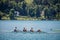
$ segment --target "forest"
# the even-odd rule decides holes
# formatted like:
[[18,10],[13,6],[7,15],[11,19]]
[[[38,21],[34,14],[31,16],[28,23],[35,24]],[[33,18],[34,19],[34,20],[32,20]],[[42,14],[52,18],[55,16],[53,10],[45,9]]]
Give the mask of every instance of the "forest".
[[0,0],[0,20],[60,20],[60,0]]

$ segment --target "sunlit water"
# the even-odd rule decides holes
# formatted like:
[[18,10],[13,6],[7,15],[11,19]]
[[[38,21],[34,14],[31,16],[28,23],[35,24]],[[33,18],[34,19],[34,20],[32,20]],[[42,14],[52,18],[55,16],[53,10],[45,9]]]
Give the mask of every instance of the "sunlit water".
[[[5,21],[0,20],[0,40],[60,40],[60,30],[58,33],[55,31],[54,30],[56,29],[60,29],[60,21],[18,21],[14,20],[10,21],[5,20]],[[19,32],[15,33],[17,32],[12,32],[15,26],[16,28],[17,26],[18,30],[22,31],[25,26],[28,31],[29,31],[31,27],[33,27],[35,32],[36,31],[39,29],[41,29],[42,32],[47,32],[45,33],[36,33],[24,32],[20,33],[22,32]],[[51,30],[52,28],[53,30]]]

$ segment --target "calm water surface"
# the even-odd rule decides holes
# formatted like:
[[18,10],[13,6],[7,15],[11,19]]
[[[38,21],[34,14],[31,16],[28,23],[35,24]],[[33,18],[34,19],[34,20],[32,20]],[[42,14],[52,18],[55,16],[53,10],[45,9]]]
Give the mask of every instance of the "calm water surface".
[[[57,32],[55,31],[54,30],[58,29],[60,29],[60,21],[19,21],[13,20],[9,21],[5,20],[5,21],[0,20],[0,40],[60,40],[60,30],[59,33],[55,33]],[[19,32],[15,33],[16,32],[12,32],[15,26],[16,28],[17,26],[18,30],[21,30],[22,31],[24,27],[26,27],[28,31],[29,31],[32,26],[36,32],[38,29],[42,29],[40,30],[47,33],[27,33],[21,32],[23,33]],[[54,31],[51,31],[52,28],[53,30]]]

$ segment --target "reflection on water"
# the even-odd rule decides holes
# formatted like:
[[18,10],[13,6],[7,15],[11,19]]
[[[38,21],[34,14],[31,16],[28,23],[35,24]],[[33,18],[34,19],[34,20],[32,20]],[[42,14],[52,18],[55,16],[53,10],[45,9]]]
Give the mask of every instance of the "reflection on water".
[[5,33],[0,33],[0,40],[60,40],[60,34],[58,33],[21,33],[17,32],[19,33],[12,32],[9,32]]

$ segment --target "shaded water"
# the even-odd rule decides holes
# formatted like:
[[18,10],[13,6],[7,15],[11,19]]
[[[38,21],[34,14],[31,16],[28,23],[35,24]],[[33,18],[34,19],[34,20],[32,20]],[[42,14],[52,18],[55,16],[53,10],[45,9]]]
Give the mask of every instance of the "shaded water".
[[[18,21],[14,20],[10,21],[5,20],[5,21],[0,20],[0,40],[60,40],[60,33],[52,33],[56,31],[52,31],[49,29],[55,29],[53,30],[57,29],[60,29],[60,21]],[[40,30],[46,32],[47,33],[27,33],[21,32],[23,33],[19,32],[15,33],[16,32],[10,32],[13,31],[14,27],[18,27],[17,28],[22,31],[24,27],[26,27],[28,31],[29,31],[32,26],[36,32],[38,29],[42,29]]]

